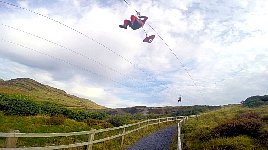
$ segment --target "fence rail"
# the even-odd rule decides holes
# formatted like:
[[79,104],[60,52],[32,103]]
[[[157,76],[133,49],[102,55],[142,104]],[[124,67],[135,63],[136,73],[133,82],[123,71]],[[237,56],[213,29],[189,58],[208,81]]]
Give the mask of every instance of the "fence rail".
[[[183,136],[185,135],[181,134],[181,128],[182,126],[185,122],[186,121],[190,118],[194,118],[199,119],[197,118],[201,115],[191,115],[189,116],[184,116],[183,119],[181,119],[178,123],[177,130],[178,128],[178,137],[177,142],[178,140],[177,146],[177,150],[182,150]],[[180,117],[182,117],[181,115]]]
[[[126,135],[139,130],[146,127],[154,125],[159,125],[162,123],[174,121],[178,121],[182,122],[187,118],[184,116],[178,116],[176,117],[170,117],[154,119],[150,119],[136,123],[125,125],[118,127],[103,129],[98,129],[100,130],[93,129],[89,131],[74,132],[66,133],[18,133],[18,131],[17,131],[13,133],[1,133],[0,131],[0,137],[5,138],[6,138],[6,143],[5,148],[0,148],[1,150],[22,149],[20,150],[29,149],[36,149],[40,150],[47,149],[55,149],[72,148],[76,147],[87,146],[87,150],[92,150],[92,148],[93,144],[94,144],[121,137],[121,145],[122,147],[124,141],[125,135]],[[57,137],[61,137],[78,136],[79,135],[87,135],[88,137],[88,141],[84,142],[71,144],[67,145],[62,145],[39,147],[16,148],[16,142],[18,138],[44,138]],[[121,130],[122,128],[122,132],[118,134],[100,139],[94,140],[94,136],[99,133],[111,131],[116,130]],[[128,127],[137,126],[138,124],[138,127],[128,131],[127,130]],[[152,123],[149,122],[154,122]]]

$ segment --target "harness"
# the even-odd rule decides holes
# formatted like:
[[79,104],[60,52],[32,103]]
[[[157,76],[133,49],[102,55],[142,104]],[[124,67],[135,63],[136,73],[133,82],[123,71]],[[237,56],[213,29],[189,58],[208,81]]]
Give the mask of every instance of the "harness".
[[131,21],[131,28],[134,30],[141,28],[144,24],[144,22],[140,19],[137,18],[133,23]]

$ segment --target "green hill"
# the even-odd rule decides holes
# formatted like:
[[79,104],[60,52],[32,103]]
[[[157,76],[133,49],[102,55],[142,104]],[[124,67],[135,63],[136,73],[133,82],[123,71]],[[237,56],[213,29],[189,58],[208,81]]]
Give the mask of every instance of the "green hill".
[[258,107],[251,108],[241,105],[239,106],[226,106],[221,109],[201,114],[198,118],[189,119],[183,127],[184,141],[183,145],[185,150],[195,149],[218,150],[228,149],[237,150],[247,150],[251,149],[262,150],[267,150],[268,144],[268,105],[262,105]]
[[5,94],[19,94],[30,97],[34,100],[36,101],[43,102],[47,102],[54,103],[58,105],[70,108],[91,109],[105,109],[105,107],[97,104],[96,103],[91,101],[91,100],[81,98],[68,94],[64,91],[47,85],[42,84],[32,79],[26,78],[16,78],[18,79],[13,79],[6,81],[0,79],[0,93]]

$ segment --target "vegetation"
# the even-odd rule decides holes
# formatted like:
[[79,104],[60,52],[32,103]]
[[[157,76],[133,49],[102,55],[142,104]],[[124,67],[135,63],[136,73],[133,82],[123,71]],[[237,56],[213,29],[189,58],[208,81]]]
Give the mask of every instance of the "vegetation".
[[197,105],[193,106],[185,106],[179,107],[179,110],[178,108],[174,114],[173,112],[173,116],[184,116],[195,115],[200,114],[200,113],[209,111],[218,109],[221,107],[219,106],[214,106],[200,105]]
[[[78,122],[74,120],[66,118],[60,115],[58,116],[47,116],[43,115],[29,116],[22,116],[14,115],[12,116],[6,115],[2,112],[0,112],[0,132],[8,132],[14,130],[18,130],[23,133],[38,133],[67,132],[88,131],[93,128],[98,129],[102,128],[113,127],[113,125],[108,122],[104,120],[88,119],[88,120],[82,122]],[[77,142],[83,142],[88,140],[88,137],[84,135],[84,136],[61,137],[51,138],[19,138],[18,142],[18,146],[42,146],[55,144],[56,145],[67,144],[71,144]],[[124,146],[125,148],[134,143],[139,139],[149,134],[154,132],[160,128],[164,128],[173,124],[170,123],[164,123],[159,126],[156,125],[145,128],[130,134],[125,137]],[[121,142],[121,138],[117,138],[110,141],[103,142],[105,143],[94,144],[94,149],[113,149],[118,150],[122,148],[120,146]],[[110,136],[121,133],[122,129],[118,130],[101,133],[94,136],[96,140],[104,137]],[[4,139],[0,139],[0,147],[4,146]],[[132,129],[128,128],[127,131]]]
[[[67,108],[57,104],[50,102],[34,100],[32,97],[19,94],[0,94],[0,132],[7,132],[15,130],[18,130],[23,133],[39,133],[62,132],[76,132],[94,129],[109,128],[126,124],[128,124],[151,118],[156,118],[160,115],[152,115],[154,114],[146,115],[141,114],[131,115],[127,114],[121,115],[115,115],[111,116],[104,112],[89,112],[85,110]],[[81,136],[64,137],[50,138],[19,138],[18,146],[42,146],[54,144],[56,145],[87,141],[88,137],[85,135]],[[126,147],[140,138],[153,132],[159,129],[157,126],[150,126],[149,128],[143,129],[125,137],[125,142],[124,147]],[[120,144],[120,138],[117,139],[94,145],[95,149],[101,149],[105,147],[109,149],[121,149]],[[100,134],[94,138],[98,139],[121,133],[121,130],[118,130]],[[5,138],[0,138],[0,147],[4,146]],[[167,124],[159,126],[162,128],[167,126]]]
[[[12,116],[6,115],[2,112],[0,112],[0,132],[7,132],[15,130],[19,130],[22,133],[43,133],[64,132],[74,132],[81,131],[90,130],[90,126],[83,122],[78,122],[74,120],[66,118],[60,123],[57,121],[55,121],[55,118],[51,119],[51,117],[43,115],[29,116],[21,116],[15,115]],[[46,145],[41,143],[51,143],[55,142],[55,144],[60,143],[64,140],[61,138],[56,139],[52,138],[20,138],[18,142],[19,147],[20,146],[25,146],[30,145],[35,146],[39,146]],[[4,147],[4,138],[3,138],[1,139],[0,140],[0,147]],[[71,141],[66,141],[69,142]]]
[[[243,101],[241,106],[225,106],[221,108],[218,106],[183,106],[177,107],[149,108],[142,106],[113,110],[104,110],[103,107],[89,101],[81,99],[67,94],[63,91],[47,86],[41,84],[31,79],[17,79],[8,81],[0,81],[0,132],[7,132],[15,130],[25,133],[75,132],[96,129],[116,127],[148,119],[170,116],[187,115],[194,115],[202,113],[200,117],[189,120],[183,128],[184,140],[183,145],[184,149],[204,149],[208,150],[213,149],[258,149],[262,150],[268,147],[268,107],[268,96],[252,96]],[[87,141],[88,137],[85,135],[81,136],[64,137],[50,138],[20,138],[18,142],[18,146],[37,146],[69,144]],[[127,147],[141,138],[161,128],[167,127],[172,124],[162,124],[159,126],[149,126],[125,137],[123,148]],[[94,149],[122,149],[121,144],[121,137],[117,139],[93,145]],[[122,133],[122,129],[119,129],[95,135],[95,139],[97,139]],[[174,137],[172,149],[176,149],[176,137]],[[2,147],[5,139],[0,138],[0,147]],[[94,109],[102,109],[102,111],[97,111]],[[128,130],[135,129],[131,126]],[[143,114],[148,111],[148,115]]]
[[35,101],[28,97],[21,95],[15,94],[9,95],[11,94],[0,94],[0,111],[2,111],[6,113],[4,114],[11,115],[29,116],[31,115],[44,114],[52,116],[57,115],[61,115],[68,118],[76,120],[81,121],[85,120],[89,118],[102,120],[103,119],[108,116],[107,115],[107,114],[103,112],[88,112],[84,110],[77,110],[65,108],[49,102],[39,102]]
[[268,105],[264,105],[259,107],[251,108],[240,106],[223,107],[222,109],[206,113],[204,113],[199,117],[188,120],[186,124],[183,128],[184,138],[184,144],[183,142],[184,149],[194,149],[219,150],[226,149],[239,150],[258,149],[262,150],[268,147],[267,142],[268,144],[268,125],[267,121],[268,109]]
[[242,103],[244,106],[251,107],[257,107],[263,105],[268,104],[268,95],[263,95],[265,96],[253,96],[248,98],[244,101],[242,101]]
[[0,83],[0,93],[5,94],[15,94],[24,95],[30,97],[34,100],[40,102],[47,102],[52,103],[65,107],[71,108],[88,109],[105,109],[105,107],[97,104],[87,99],[78,98],[78,97],[71,95],[67,94],[65,91],[58,89],[45,85],[42,84],[34,80],[26,78],[17,78],[19,79],[14,79],[6,81],[1,80]]

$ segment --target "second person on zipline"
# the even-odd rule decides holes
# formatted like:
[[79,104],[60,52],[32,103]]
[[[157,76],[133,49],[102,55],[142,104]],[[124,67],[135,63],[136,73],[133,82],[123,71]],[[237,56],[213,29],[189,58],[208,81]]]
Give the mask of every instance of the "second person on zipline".
[[120,29],[121,28],[127,29],[127,26],[129,26],[134,30],[138,29],[142,27],[143,27],[143,26],[148,18],[147,16],[140,16],[139,14],[138,19],[136,16],[132,15],[131,15],[130,19],[132,20],[124,20],[124,24],[123,25],[119,25]]

